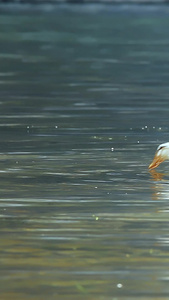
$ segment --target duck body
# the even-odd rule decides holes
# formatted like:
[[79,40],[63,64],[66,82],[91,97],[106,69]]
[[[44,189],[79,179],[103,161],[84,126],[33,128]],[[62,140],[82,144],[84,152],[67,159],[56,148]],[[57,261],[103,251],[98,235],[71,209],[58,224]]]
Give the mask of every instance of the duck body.
[[168,160],[169,160],[169,142],[165,143],[164,143],[160,145],[159,145],[156,151],[154,158],[152,162],[149,166],[150,171],[151,170],[159,166],[163,161]]

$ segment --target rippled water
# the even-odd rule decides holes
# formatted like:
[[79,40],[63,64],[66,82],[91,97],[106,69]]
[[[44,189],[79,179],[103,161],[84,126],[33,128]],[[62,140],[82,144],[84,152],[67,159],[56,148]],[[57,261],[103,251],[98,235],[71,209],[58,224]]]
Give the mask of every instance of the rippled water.
[[36,7],[25,10],[1,9],[0,26],[0,203],[0,227],[1,239],[0,298],[4,300],[85,299],[89,300],[154,299],[169,299],[169,293],[169,186],[169,177],[168,164],[164,162],[156,171],[148,172],[147,168],[153,157],[157,146],[161,143],[168,141],[169,127],[169,38],[168,34],[169,18],[169,7],[79,6],[70,6],[56,7],[48,6],[41,8]]

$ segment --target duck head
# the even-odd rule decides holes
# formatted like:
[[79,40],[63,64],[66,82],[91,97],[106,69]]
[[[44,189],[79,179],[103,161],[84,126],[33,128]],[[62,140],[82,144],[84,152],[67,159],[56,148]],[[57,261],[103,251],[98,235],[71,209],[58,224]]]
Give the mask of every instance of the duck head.
[[169,159],[169,142],[159,145],[155,154],[154,158],[152,162],[149,166],[150,171],[151,170],[157,167],[164,161],[168,159]]

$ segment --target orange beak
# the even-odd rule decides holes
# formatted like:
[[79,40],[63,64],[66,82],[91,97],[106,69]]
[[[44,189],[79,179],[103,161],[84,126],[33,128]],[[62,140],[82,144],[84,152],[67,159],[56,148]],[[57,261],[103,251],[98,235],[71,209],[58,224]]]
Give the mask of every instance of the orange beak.
[[159,166],[166,158],[163,156],[155,154],[154,158],[152,162],[149,166],[148,168],[151,170]]

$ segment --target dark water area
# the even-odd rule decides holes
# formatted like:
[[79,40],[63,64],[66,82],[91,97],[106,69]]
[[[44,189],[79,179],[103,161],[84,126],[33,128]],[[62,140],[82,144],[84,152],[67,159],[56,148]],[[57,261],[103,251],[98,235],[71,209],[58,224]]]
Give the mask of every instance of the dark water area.
[[154,7],[100,6],[88,6],[30,7],[24,10],[10,6],[6,9],[0,7],[0,233],[0,300],[44,300],[48,299],[75,300],[169,299],[169,166],[167,162],[154,171],[148,172],[148,166],[154,155],[156,147],[161,143],[169,141],[169,6]]

